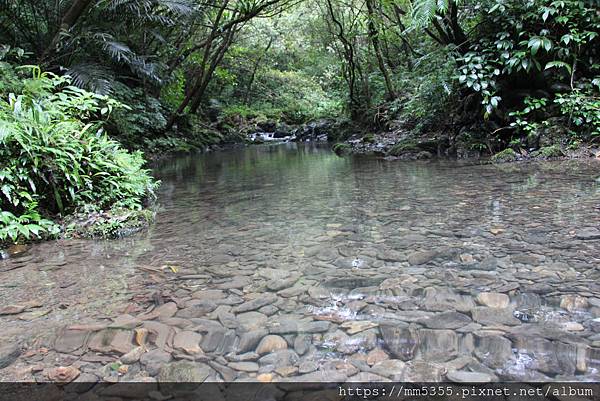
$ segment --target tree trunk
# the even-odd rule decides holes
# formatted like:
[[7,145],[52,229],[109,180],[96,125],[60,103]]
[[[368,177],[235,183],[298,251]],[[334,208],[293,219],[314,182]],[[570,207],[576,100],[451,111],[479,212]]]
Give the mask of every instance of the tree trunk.
[[373,0],[366,0],[366,2],[368,13],[368,32],[378,63],[379,68],[384,77],[387,92],[388,100],[393,100],[395,97],[395,92],[391,78],[383,57],[379,41],[379,32],[376,27],[373,3]]
[[54,51],[60,40],[61,33],[72,28],[93,1],[94,0],[75,0],[71,6],[63,16],[60,25],[49,46],[45,50],[41,57],[40,61],[46,60]]

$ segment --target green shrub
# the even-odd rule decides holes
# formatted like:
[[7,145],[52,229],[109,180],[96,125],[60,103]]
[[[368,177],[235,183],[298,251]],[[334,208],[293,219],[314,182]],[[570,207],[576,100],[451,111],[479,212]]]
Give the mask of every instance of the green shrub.
[[543,147],[536,151],[531,153],[532,158],[533,157],[552,158],[561,157],[565,155],[563,151],[560,146],[556,145],[553,145],[549,146]]
[[[118,207],[127,209],[140,210],[146,198],[152,194],[157,184],[143,167],[145,160],[140,152],[130,153],[103,132],[103,123],[97,118],[107,118],[119,103],[107,97],[97,95],[69,85],[69,78],[42,72],[35,66],[33,78],[23,81],[23,90],[20,95],[10,94],[8,99],[0,99],[0,209],[2,213],[0,224],[0,240],[11,240],[40,238],[43,234],[56,235],[56,228],[40,216],[64,216],[86,205],[92,205],[95,210]],[[19,224],[29,228],[20,229]]]

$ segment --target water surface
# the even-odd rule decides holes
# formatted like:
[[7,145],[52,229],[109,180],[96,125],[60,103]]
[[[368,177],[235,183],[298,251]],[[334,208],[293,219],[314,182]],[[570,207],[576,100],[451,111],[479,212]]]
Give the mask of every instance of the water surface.
[[[592,161],[543,162],[499,165],[477,165],[447,161],[401,162],[365,157],[339,158],[324,147],[287,144],[258,146],[198,156],[184,156],[157,163],[154,173],[162,182],[156,223],[146,232],[118,241],[55,241],[36,245],[22,257],[0,262],[2,305],[37,301],[41,305],[24,314],[0,317],[1,337],[8,342],[18,339],[33,348],[51,343],[59,326],[96,322],[125,313],[136,314],[173,299],[179,307],[176,317],[214,319],[233,340],[206,353],[216,357],[225,355],[239,379],[265,373],[280,377],[336,371],[344,379],[442,380],[449,371],[477,372],[493,380],[598,380],[600,336],[600,286],[597,268],[600,257],[600,243],[590,230],[598,227],[600,162]],[[265,329],[287,341],[288,355],[271,360],[258,359],[257,370],[236,365],[243,354],[255,351],[256,344],[247,345],[247,333]],[[199,304],[206,305],[203,316],[181,312]]]

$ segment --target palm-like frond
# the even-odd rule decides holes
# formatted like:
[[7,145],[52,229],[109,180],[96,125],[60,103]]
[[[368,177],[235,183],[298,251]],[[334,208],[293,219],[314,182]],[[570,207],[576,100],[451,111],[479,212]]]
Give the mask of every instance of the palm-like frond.
[[451,3],[459,4],[461,0],[411,0],[412,22],[413,26],[418,27],[423,27],[428,25],[435,18],[437,14],[444,14],[449,10]]
[[111,70],[103,65],[95,63],[80,63],[74,65],[67,69],[67,75],[72,76],[72,83],[77,86],[101,94],[110,94],[115,80]]

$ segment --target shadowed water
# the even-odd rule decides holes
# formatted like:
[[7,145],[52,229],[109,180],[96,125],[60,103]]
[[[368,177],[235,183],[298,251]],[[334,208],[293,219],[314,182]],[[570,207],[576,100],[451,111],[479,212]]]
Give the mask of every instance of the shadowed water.
[[[153,170],[162,181],[156,222],[148,232],[118,241],[59,241],[35,245],[21,257],[0,262],[2,294],[0,306],[38,301],[39,305],[18,314],[0,317],[1,338],[19,341],[31,348],[53,344],[56,329],[67,324],[95,323],[126,313],[134,315],[151,309],[154,303],[176,301],[178,321],[162,316],[159,320],[169,326],[203,333],[202,352],[234,370],[237,379],[265,374],[278,378],[334,372],[343,380],[532,380],[596,380],[600,359],[600,309],[599,256],[600,162],[576,161],[496,165],[473,165],[447,161],[395,162],[367,157],[338,158],[326,148],[287,144],[253,147],[199,156],[185,156],[160,162]],[[281,337],[287,349],[263,356],[259,342],[267,333]],[[183,350],[171,343],[174,358]]]

